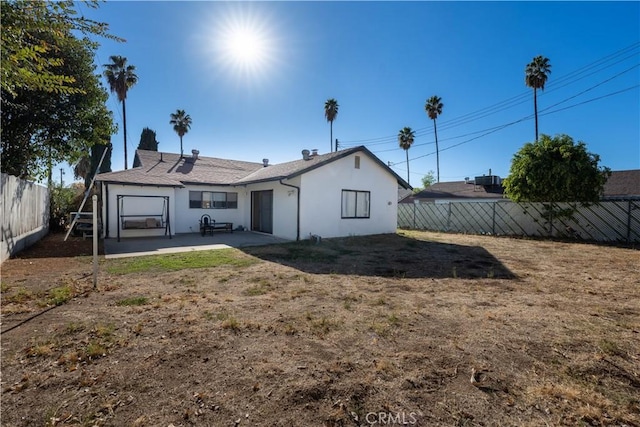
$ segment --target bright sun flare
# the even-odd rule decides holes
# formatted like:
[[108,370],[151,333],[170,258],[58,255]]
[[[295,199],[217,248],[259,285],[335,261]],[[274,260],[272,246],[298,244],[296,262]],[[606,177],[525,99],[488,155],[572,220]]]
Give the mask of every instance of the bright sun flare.
[[276,60],[275,44],[271,26],[265,14],[258,14],[249,9],[235,11],[228,14],[226,19],[221,20],[213,35],[215,50],[214,55],[216,62],[222,65],[236,78],[258,80],[265,77],[265,75]]
[[250,30],[237,28],[228,34],[226,42],[226,46],[227,54],[237,63],[249,65],[262,61],[266,46],[264,42],[259,35]]

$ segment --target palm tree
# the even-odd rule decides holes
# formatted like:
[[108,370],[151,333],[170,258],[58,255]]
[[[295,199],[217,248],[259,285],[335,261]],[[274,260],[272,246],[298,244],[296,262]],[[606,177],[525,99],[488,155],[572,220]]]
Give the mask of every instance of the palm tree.
[[436,150],[437,170],[436,181],[440,183],[439,176],[439,150],[437,134],[436,120],[438,116],[442,113],[443,105],[440,97],[434,95],[428,99],[425,104],[425,110],[429,118],[433,120],[434,124],[434,129]]
[[551,66],[548,58],[542,56],[538,56],[533,58],[532,62],[528,64],[525,69],[525,84],[529,87],[533,88],[534,94],[535,133],[535,140],[538,141],[538,125],[537,102],[537,89],[543,90],[549,74],[551,73]]
[[406,153],[407,171],[407,181],[410,185],[409,159],[408,156],[408,151],[414,141],[415,137],[415,132],[409,127],[405,127],[401,129],[398,135],[398,140],[400,148],[404,149]]
[[119,101],[122,102],[123,116],[124,148],[124,169],[127,170],[127,138],[126,115],[126,106],[125,102],[128,90],[137,83],[138,78],[135,72],[135,66],[131,65],[127,65],[127,58],[115,55],[110,57],[111,63],[104,65],[105,69],[104,74],[110,87],[111,93],[116,93]]
[[[331,98],[326,101],[324,107],[326,120],[330,123],[330,143],[331,151],[333,151],[333,147],[332,126],[333,122],[337,116],[339,106],[337,100]],[[336,149],[337,151],[337,146]]]
[[189,115],[183,110],[177,109],[176,113],[172,113],[170,122],[173,126],[174,131],[179,135],[180,139],[180,154],[182,158],[183,152],[183,137],[190,129],[192,121]]
[[77,162],[73,167],[74,177],[76,179],[82,178],[86,181],[87,177],[91,171],[91,160],[89,155],[83,155]]

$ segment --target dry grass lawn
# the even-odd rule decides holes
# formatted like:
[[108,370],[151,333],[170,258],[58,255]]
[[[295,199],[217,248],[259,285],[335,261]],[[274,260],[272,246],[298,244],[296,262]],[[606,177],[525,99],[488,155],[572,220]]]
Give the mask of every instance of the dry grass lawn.
[[640,426],[640,250],[593,245],[461,235],[402,231],[395,235],[347,238],[262,247],[101,261],[98,291],[91,290],[89,257],[60,257],[60,249],[46,251],[40,246],[2,265],[2,426],[358,426],[383,425],[460,426],[518,425],[523,426],[589,425]]

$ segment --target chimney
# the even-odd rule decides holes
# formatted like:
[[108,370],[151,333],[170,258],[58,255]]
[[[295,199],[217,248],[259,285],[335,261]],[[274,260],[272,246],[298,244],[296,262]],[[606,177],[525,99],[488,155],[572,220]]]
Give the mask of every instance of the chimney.
[[267,167],[269,162],[269,159],[265,158],[261,161],[263,161],[263,167]]
[[304,160],[310,160],[310,151],[306,149],[305,149],[303,150],[302,151],[302,155]]
[[311,156],[314,157],[318,155],[318,149],[312,149],[312,153]]
[[192,152],[192,156],[193,160],[197,160],[198,159],[199,151],[200,150],[193,149]]

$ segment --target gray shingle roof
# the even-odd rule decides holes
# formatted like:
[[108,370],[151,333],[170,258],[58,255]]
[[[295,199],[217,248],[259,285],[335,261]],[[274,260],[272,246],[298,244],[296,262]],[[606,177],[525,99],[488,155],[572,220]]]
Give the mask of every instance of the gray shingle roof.
[[182,186],[187,183],[228,185],[233,183],[250,173],[262,167],[261,163],[248,162],[206,157],[200,157],[195,160],[190,156],[181,157],[177,154],[143,150],[136,150],[136,156],[141,166],[123,171],[99,174],[96,179],[105,182],[130,183],[144,185],[177,186]]
[[635,170],[613,171],[604,186],[604,198],[627,197],[640,197],[640,169]]
[[356,152],[360,151],[368,155],[395,177],[401,186],[409,188],[408,184],[367,149],[362,146],[336,152],[313,156],[308,160],[301,159],[289,162],[264,167],[263,163],[256,163],[199,156],[195,161],[188,157],[182,158],[177,154],[140,150],[136,150],[136,156],[141,166],[123,171],[99,174],[96,179],[105,182],[145,185],[170,186],[182,186],[186,184],[232,185],[271,181],[294,177]]
[[[421,191],[402,200],[401,203],[412,203],[416,198],[426,202],[430,201],[446,199],[499,199],[503,198],[503,189],[501,186],[497,187],[488,187],[476,186],[472,184],[466,184],[465,181],[457,181],[453,182],[447,182],[437,183]],[[640,197],[640,169],[635,170],[613,171],[605,185],[603,198],[614,198],[631,197],[635,198]]]
[[452,182],[442,182],[434,184],[417,193],[402,200],[401,203],[412,203],[416,199],[423,201],[431,201],[447,199],[458,199],[462,200],[477,199],[503,199],[503,188],[501,185],[484,187],[485,186],[475,185],[473,181],[469,183],[462,181],[454,181]]

